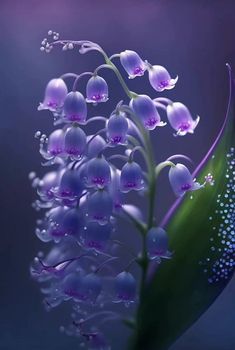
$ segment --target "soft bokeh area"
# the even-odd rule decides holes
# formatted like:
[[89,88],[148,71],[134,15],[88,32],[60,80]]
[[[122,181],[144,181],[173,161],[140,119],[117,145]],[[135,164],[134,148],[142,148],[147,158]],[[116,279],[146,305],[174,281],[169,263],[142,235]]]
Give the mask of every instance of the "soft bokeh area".
[[[152,63],[166,66],[173,76],[180,75],[175,89],[163,95],[186,104],[194,116],[201,115],[201,121],[194,135],[178,138],[172,137],[173,131],[170,127],[155,130],[152,135],[157,162],[163,160],[174,153],[186,153],[197,164],[212,143],[222,123],[225,112],[228,95],[228,76],[225,64],[229,62],[235,71],[235,4],[233,0],[195,1],[191,0],[151,0],[141,1],[127,0],[123,1],[61,0],[42,1],[34,0],[9,1],[1,0],[0,5],[0,101],[1,105],[0,142],[1,178],[0,186],[1,200],[0,220],[1,224],[0,257],[1,268],[0,287],[0,350],[51,350],[78,349],[77,340],[58,333],[59,325],[66,323],[66,311],[62,308],[47,314],[41,303],[42,299],[39,287],[29,276],[29,265],[34,256],[42,246],[34,234],[35,221],[38,216],[31,207],[31,203],[35,197],[28,180],[28,173],[32,170],[42,175],[45,170],[40,166],[41,160],[38,151],[38,143],[33,136],[37,130],[48,133],[53,129],[51,116],[45,111],[39,113],[36,108],[43,97],[44,87],[50,79],[67,72],[80,72],[93,69],[103,61],[97,53],[89,53],[82,57],[77,51],[63,52],[58,49],[47,55],[39,51],[41,41],[49,29],[58,31],[64,39],[85,39],[97,42],[110,54],[127,49],[135,50],[144,58]],[[235,335],[234,331],[235,313],[235,279],[230,284],[218,300],[199,321],[178,340],[171,350],[235,350]],[[158,188],[156,217],[160,219],[174,199],[165,171],[159,182]],[[96,110],[107,115],[111,112],[118,101],[126,98],[111,71],[102,72],[110,85],[110,100]],[[148,94],[152,97],[157,96],[145,77],[127,81],[134,91]],[[116,350],[123,349],[125,342],[125,329],[115,327],[112,335]],[[131,232],[130,240],[135,238],[135,233]],[[144,209],[142,198],[138,201]],[[93,109],[92,116],[97,113]],[[121,230],[127,229],[122,225]]]

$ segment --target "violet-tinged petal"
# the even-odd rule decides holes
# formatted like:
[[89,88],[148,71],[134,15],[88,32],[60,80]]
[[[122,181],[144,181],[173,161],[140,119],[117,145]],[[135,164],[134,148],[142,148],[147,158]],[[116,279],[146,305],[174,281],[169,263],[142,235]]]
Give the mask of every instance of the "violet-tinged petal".
[[149,66],[148,70],[149,74],[149,80],[151,85],[156,91],[161,92],[165,90],[169,90],[174,88],[176,83],[178,79],[178,75],[176,78],[172,79],[169,73],[165,68],[165,67],[159,65],[155,65],[153,66]]
[[128,50],[124,50],[126,51],[121,52],[120,57],[120,61],[122,65],[128,74],[130,79],[132,79],[136,77],[137,76],[143,76],[146,69],[146,65],[145,63],[135,51]]
[[109,186],[108,185],[108,190],[113,200],[114,210],[118,212],[119,212],[122,206],[122,195],[123,195],[120,190],[120,180],[121,172],[119,169],[111,168],[111,182]]
[[56,78],[58,79],[54,79],[50,80],[46,87],[44,101],[39,105],[38,110],[48,109],[52,111],[56,111],[58,108],[62,107],[68,91],[67,87],[65,83],[62,78]]
[[155,129],[157,125],[158,126],[162,126],[165,125],[161,120],[160,116],[153,102],[149,96],[145,95],[138,95],[137,97],[133,98],[130,102],[130,106],[133,110],[142,123],[146,129],[151,130]]
[[88,82],[86,88],[86,101],[89,103],[93,103],[106,102],[108,99],[108,86],[105,80],[101,77],[97,75],[93,76],[88,80]]
[[115,281],[115,289],[117,300],[117,301],[122,302],[129,303],[127,302],[132,302],[135,300],[136,292],[136,281],[132,274],[128,272],[124,271],[123,271],[116,276]]
[[185,192],[190,191],[192,191],[200,189],[204,185],[201,185],[194,180],[190,172],[185,165],[179,163],[171,167],[169,173],[169,180],[172,188],[174,192],[177,196],[181,196],[185,194]]
[[120,183],[120,187],[121,191],[125,193],[134,190],[138,191],[143,189],[144,187],[144,183],[142,171],[141,167],[135,162],[133,161],[129,162],[124,165],[121,171]]
[[111,172],[109,164],[105,159],[104,157],[98,157],[92,159],[88,162],[87,169],[87,183],[88,187],[104,188],[106,186],[110,183],[111,179]]
[[85,150],[86,146],[86,135],[82,129],[77,126],[71,126],[66,130],[65,135],[65,151],[68,155],[76,157],[81,157],[83,154]]
[[57,156],[63,153],[64,152],[65,142],[65,134],[63,130],[61,129],[57,129],[51,133],[48,139],[47,151],[50,155],[55,156]]
[[168,236],[165,230],[159,227],[152,227],[148,232],[146,238],[147,251],[150,258],[163,257],[167,257],[168,253],[169,255],[168,248],[168,240],[169,242]]
[[101,225],[106,225],[109,220],[113,210],[113,201],[110,195],[107,191],[103,190],[99,190],[94,193],[88,197],[87,203],[88,215],[90,221],[94,221],[99,223]]
[[85,227],[82,233],[81,237],[83,245],[87,248],[91,248],[96,250],[98,251],[102,251],[106,248],[107,242],[110,238],[112,230],[112,228],[111,224],[107,223],[106,225],[102,225],[102,227],[99,223],[95,222],[88,222]]
[[179,102],[175,102],[173,103],[168,105],[166,110],[168,119],[170,124],[176,131],[176,135],[183,136],[189,133],[193,134],[195,129],[199,122],[200,118],[199,115],[194,121],[193,119],[190,112],[187,107],[183,104]]
[[65,119],[69,121],[75,121],[79,123],[84,123],[86,119],[87,115],[87,107],[85,99],[81,93],[77,91],[71,91],[66,97],[64,103],[64,111]]
[[108,120],[107,123],[107,134],[108,140],[111,145],[122,144],[123,144],[127,141],[128,123],[127,119],[124,115],[120,114],[112,114]]

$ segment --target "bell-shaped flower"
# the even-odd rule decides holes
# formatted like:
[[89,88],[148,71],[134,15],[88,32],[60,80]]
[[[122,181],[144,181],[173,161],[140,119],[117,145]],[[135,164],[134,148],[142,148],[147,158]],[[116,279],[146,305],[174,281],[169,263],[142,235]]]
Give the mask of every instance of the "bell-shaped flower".
[[90,221],[92,222],[88,222],[84,228],[84,229],[81,236],[82,243],[86,248],[90,249],[94,249],[98,251],[104,251],[104,250],[111,235],[112,229],[112,228],[111,224],[107,223],[106,225],[99,225],[99,223]]
[[204,186],[197,183],[186,166],[182,164],[179,163],[174,166],[171,167],[169,173],[169,180],[172,188],[176,196],[181,196],[185,194],[185,192],[190,191],[194,191],[199,189]]
[[165,90],[169,90],[174,88],[176,83],[178,80],[178,75],[176,78],[172,79],[169,73],[164,66],[157,65],[151,66],[150,64],[148,68],[149,76],[149,80],[151,85],[157,92],[161,92]]
[[75,236],[79,235],[83,228],[85,223],[84,221],[84,217],[81,214],[77,209],[69,209],[65,214],[63,218],[61,226],[62,226],[62,230],[65,237],[65,235]]
[[47,152],[48,153],[53,156],[57,156],[63,154],[65,145],[65,134],[63,130],[64,129],[57,129],[51,133],[48,139]]
[[128,191],[134,190],[138,191],[143,189],[144,187],[144,183],[142,170],[140,166],[136,162],[132,161],[127,163],[122,167],[120,179],[120,190],[125,193],[130,192]]
[[130,106],[139,119],[146,129],[151,130],[155,129],[157,125],[158,126],[163,126],[166,124],[162,122],[161,123],[161,119],[156,107],[150,97],[146,95],[138,95],[137,97],[133,98],[130,102]]
[[111,145],[121,144],[125,144],[127,139],[128,126],[128,122],[126,117],[122,114],[112,114],[108,120],[107,123],[107,136],[108,140]]
[[95,192],[88,197],[87,204],[87,208],[89,220],[97,222],[101,225],[105,225],[110,219],[113,209],[113,201],[109,193],[106,191],[102,189]]
[[87,157],[91,159],[92,158],[97,157],[104,149],[106,145],[106,143],[104,139],[99,135],[95,136],[89,143],[89,141],[93,135],[91,135],[87,137],[88,146],[87,149]]
[[168,236],[165,230],[159,227],[152,227],[148,232],[146,238],[146,242],[147,250],[148,254],[151,259],[160,258],[170,258],[171,254],[168,250],[168,240],[169,242]]
[[132,79],[138,76],[143,76],[146,69],[146,65],[145,63],[135,51],[130,50],[126,50],[120,53],[120,61],[122,65],[128,74],[130,79]]
[[46,173],[42,179],[40,180],[39,185],[38,192],[40,196],[40,198],[46,201],[49,201],[54,198],[54,188],[57,187],[60,180],[60,177],[58,173],[59,172],[53,171]]
[[103,156],[101,157],[97,157],[92,159],[88,162],[87,169],[87,186],[90,187],[103,188],[109,184],[111,180],[111,172],[109,164],[105,159]]
[[39,105],[38,110],[48,109],[52,111],[56,111],[58,108],[62,107],[68,91],[67,87],[65,83],[62,78],[56,78],[58,79],[54,79],[50,80],[46,87],[44,101]]
[[86,148],[86,135],[82,129],[77,126],[71,126],[66,130],[65,135],[65,152],[70,156],[75,157],[73,158],[78,158],[82,156]]
[[80,92],[76,91],[71,91],[66,97],[64,103],[64,118],[69,121],[75,121],[79,123],[83,123],[86,121],[87,113],[87,105],[84,97]]
[[189,133],[193,134],[195,129],[198,124],[200,120],[200,119],[199,115],[194,121],[193,119],[190,112],[187,107],[183,104],[179,102],[175,102],[173,103],[168,105],[166,110],[168,119],[170,124],[176,131],[176,135],[184,136],[188,133]]
[[87,95],[86,101],[89,103],[93,103],[106,102],[108,99],[108,86],[105,80],[101,77],[97,75],[93,75],[88,81],[86,88],[86,97]]
[[90,274],[83,276],[81,282],[81,286],[79,298],[84,301],[86,301],[94,303],[101,292],[102,288],[101,279],[98,275],[94,273],[90,273]]
[[124,271],[123,271],[116,276],[115,281],[115,289],[117,301],[115,302],[121,302],[128,303],[133,302],[135,301],[136,293],[136,281],[132,274],[130,272]]
[[67,297],[71,298],[80,299],[81,292],[82,286],[82,274],[78,272],[73,272],[65,276],[65,277],[62,282],[62,286],[61,287],[63,292],[66,296]]
[[83,185],[82,181],[80,177],[80,173],[78,171],[69,169],[65,171],[61,178],[59,186],[57,192],[56,191],[57,196],[62,197],[60,198],[76,199],[80,197],[82,193],[83,189]]

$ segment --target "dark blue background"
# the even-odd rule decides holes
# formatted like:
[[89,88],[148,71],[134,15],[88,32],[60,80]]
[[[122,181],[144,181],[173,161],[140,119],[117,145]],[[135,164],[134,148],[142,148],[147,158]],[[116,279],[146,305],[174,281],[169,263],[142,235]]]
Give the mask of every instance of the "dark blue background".
[[[0,1],[0,147],[1,175],[0,188],[1,202],[0,209],[1,225],[0,254],[0,350],[49,350],[78,349],[76,340],[62,335],[58,332],[58,327],[63,321],[63,311],[58,310],[48,314],[44,311],[38,286],[29,277],[29,265],[40,246],[34,234],[34,226],[37,215],[31,208],[30,204],[34,197],[28,181],[28,172],[33,169],[42,175],[38,145],[34,138],[35,131],[40,130],[48,132],[52,129],[52,122],[47,112],[37,113],[37,105],[42,98],[44,86],[49,79],[69,71],[79,72],[92,69],[101,62],[100,56],[95,53],[81,56],[74,52],[63,53],[57,50],[48,55],[43,54],[39,51],[40,43],[48,30],[52,29],[60,32],[63,38],[86,39],[97,42],[109,53],[119,52],[125,49],[134,49],[151,62],[166,66],[173,75],[178,74],[179,78],[176,89],[166,94],[174,100],[179,100],[187,104],[194,115],[199,114],[202,118],[195,135],[177,139],[172,137],[172,130],[167,127],[152,134],[157,160],[162,160],[173,153],[186,153],[198,162],[211,144],[222,122],[225,111],[228,92],[228,80],[225,63],[230,62],[235,69],[235,3],[231,0],[218,1],[180,0],[133,1],[57,0],[46,1],[24,0]],[[232,281],[226,291],[202,318],[173,346],[171,350],[231,350],[235,349],[235,335],[234,331],[235,317],[235,282]],[[174,199],[166,180],[162,179],[158,193],[157,211],[159,219]],[[113,78],[112,72],[105,72],[104,75],[110,83],[111,95],[110,101],[102,107],[105,114],[111,111],[115,102],[125,97],[121,89]],[[145,78],[129,81],[130,86],[137,92],[155,95]],[[116,349],[123,348],[116,342]]]

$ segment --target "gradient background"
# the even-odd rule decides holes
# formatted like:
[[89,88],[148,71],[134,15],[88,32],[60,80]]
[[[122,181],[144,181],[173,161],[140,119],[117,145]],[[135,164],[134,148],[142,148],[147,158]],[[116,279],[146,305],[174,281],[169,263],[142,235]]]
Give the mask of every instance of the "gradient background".
[[[57,49],[48,56],[39,51],[40,43],[49,29],[60,32],[62,38],[85,39],[97,42],[109,53],[119,52],[125,49],[132,49],[151,62],[166,66],[173,75],[179,74],[179,79],[176,89],[165,94],[175,100],[179,100],[187,104],[194,115],[199,114],[202,118],[195,135],[177,139],[172,137],[172,130],[167,127],[152,134],[156,153],[156,159],[161,160],[173,153],[186,153],[198,162],[211,144],[222,122],[226,106],[228,91],[228,80],[225,63],[229,61],[235,70],[235,4],[234,0],[202,1],[197,0],[107,1],[53,0],[49,1],[21,0],[9,1],[0,0],[0,89],[1,117],[0,130],[1,175],[0,187],[1,201],[0,220],[1,224],[0,257],[0,350],[49,350],[78,349],[76,339],[66,337],[58,332],[58,327],[63,321],[64,310],[57,310],[47,315],[41,304],[41,296],[38,286],[29,277],[29,265],[33,257],[41,246],[34,234],[34,226],[37,215],[30,206],[34,196],[28,180],[28,174],[32,169],[42,175],[38,146],[33,134],[38,130],[49,132],[53,127],[47,112],[37,112],[38,102],[42,100],[44,86],[49,79],[69,71],[80,72],[93,69],[101,62],[101,57],[94,52],[81,57],[74,52],[61,52]],[[217,301],[199,321],[173,346],[171,350],[235,350],[235,280],[233,280]],[[158,217],[161,217],[174,198],[164,177],[161,180],[157,206]],[[104,75],[112,85],[110,102],[102,106],[104,113],[110,112],[115,102],[125,97],[120,87],[113,78],[112,72],[104,72]],[[128,82],[134,91],[155,95],[145,78]],[[116,340],[116,349],[123,349],[123,345]],[[114,337],[120,338],[117,328]]]

